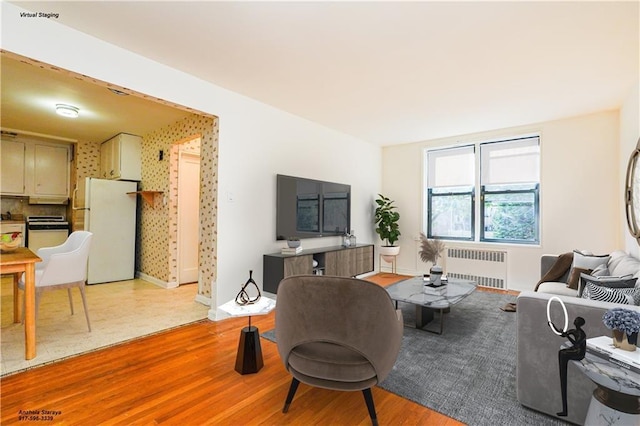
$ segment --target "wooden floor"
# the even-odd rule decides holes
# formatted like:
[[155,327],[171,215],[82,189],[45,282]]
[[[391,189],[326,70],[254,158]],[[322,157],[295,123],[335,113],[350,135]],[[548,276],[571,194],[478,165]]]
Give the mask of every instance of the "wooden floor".
[[[257,374],[239,375],[234,368],[240,329],[247,325],[247,319],[236,318],[217,322],[203,321],[113,347],[82,355],[0,379],[0,424],[137,425],[163,424],[198,425],[214,424],[219,425],[369,425],[370,421],[361,392],[339,392],[313,388],[302,383],[287,414],[281,412],[291,377],[284,369],[274,343],[261,338],[264,366]],[[461,423],[375,386],[373,393],[380,425],[457,425]],[[265,316],[252,317],[252,324],[264,331],[274,328],[275,316],[273,312]],[[371,279],[383,285],[399,280],[397,276],[383,274]]]

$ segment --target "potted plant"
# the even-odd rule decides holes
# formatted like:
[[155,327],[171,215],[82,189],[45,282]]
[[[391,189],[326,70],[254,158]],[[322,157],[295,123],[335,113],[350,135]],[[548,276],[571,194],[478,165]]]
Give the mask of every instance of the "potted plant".
[[638,333],[640,330],[640,313],[632,310],[621,308],[612,308],[603,314],[603,322],[605,326],[613,331],[613,342],[615,346],[625,350],[635,351],[637,343]]
[[395,245],[401,234],[398,223],[400,216],[395,207],[392,200],[378,193],[379,198],[376,201],[377,206],[375,210],[375,216],[376,232],[380,237],[384,244],[380,249],[380,253],[385,261],[391,262],[394,256],[399,254],[400,247]]

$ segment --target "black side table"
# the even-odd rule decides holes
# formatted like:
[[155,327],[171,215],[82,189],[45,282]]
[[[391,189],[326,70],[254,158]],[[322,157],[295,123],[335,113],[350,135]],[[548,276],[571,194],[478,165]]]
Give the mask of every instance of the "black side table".
[[235,366],[235,370],[241,374],[251,374],[256,373],[264,366],[260,342],[259,331],[257,327],[251,325],[251,316],[256,315],[266,315],[274,309],[276,304],[275,300],[267,298],[263,296],[255,303],[247,305],[238,305],[234,299],[220,306],[219,309],[233,317],[249,316],[249,324],[241,330]]

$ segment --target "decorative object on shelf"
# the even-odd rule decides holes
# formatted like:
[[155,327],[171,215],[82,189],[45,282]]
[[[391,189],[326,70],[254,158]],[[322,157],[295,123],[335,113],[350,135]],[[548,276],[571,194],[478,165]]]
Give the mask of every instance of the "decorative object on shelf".
[[356,237],[354,233],[354,230],[351,230],[349,234],[350,246],[355,247],[356,245]]
[[345,229],[345,232],[342,237],[342,246],[345,247],[350,247],[351,245],[351,236],[347,229]]
[[0,242],[0,251],[7,253],[15,251],[19,247],[21,246],[22,242],[22,235],[16,231],[12,233],[6,233],[2,235]]
[[300,247],[301,243],[300,239],[296,237],[288,237],[287,240],[287,246],[294,249]]
[[640,313],[628,309],[620,308],[612,308],[603,314],[603,322],[605,326],[613,331],[613,343],[615,347],[632,352],[636,350],[638,334],[640,330]]
[[384,244],[381,248],[380,252],[386,262],[392,262],[394,256],[399,255],[400,247],[394,245],[401,235],[398,223],[400,216],[393,204],[393,201],[379,193],[379,197],[376,201],[377,206],[375,210],[375,216],[376,232],[380,237]]
[[[252,270],[250,270],[250,276],[246,283],[242,287],[240,291],[236,296],[235,301],[238,305],[243,305],[241,306],[253,304],[260,300],[261,296],[261,293],[256,283],[252,278]],[[255,288],[257,294],[255,297],[251,297],[248,291],[247,292],[247,287],[252,284]]]
[[429,240],[424,233],[421,232],[420,236],[421,242],[421,249],[419,253],[422,261],[426,263],[431,261],[432,265],[430,272],[431,276],[430,279],[431,283],[437,286],[442,284],[441,279],[443,272],[443,268],[437,264],[438,260],[445,248],[445,244],[441,240],[435,239]]
[[[558,416],[565,417],[568,415],[567,399],[567,382],[568,362],[571,360],[583,360],[586,354],[587,340],[586,332],[581,328],[586,324],[584,318],[580,317],[576,317],[573,323],[576,328],[568,330],[568,316],[566,306],[559,297],[553,296],[548,300],[547,307],[547,320],[548,325],[555,334],[568,339],[571,344],[569,348],[560,349],[558,354],[560,381],[561,381],[562,407],[562,411],[557,413]],[[555,300],[558,301],[562,307],[564,315],[564,325],[562,330],[558,329],[551,320],[550,310],[551,302]]]

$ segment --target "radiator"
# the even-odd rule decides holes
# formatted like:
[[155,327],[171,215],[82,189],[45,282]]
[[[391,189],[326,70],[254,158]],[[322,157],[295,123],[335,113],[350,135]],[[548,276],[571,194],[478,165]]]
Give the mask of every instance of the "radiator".
[[445,270],[448,277],[464,279],[475,281],[480,286],[501,289],[507,289],[506,283],[507,273],[507,252],[498,250],[460,248],[447,246],[445,250]]

